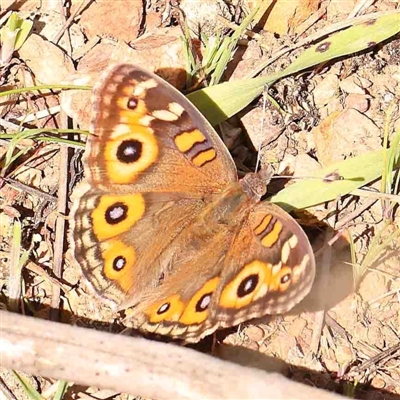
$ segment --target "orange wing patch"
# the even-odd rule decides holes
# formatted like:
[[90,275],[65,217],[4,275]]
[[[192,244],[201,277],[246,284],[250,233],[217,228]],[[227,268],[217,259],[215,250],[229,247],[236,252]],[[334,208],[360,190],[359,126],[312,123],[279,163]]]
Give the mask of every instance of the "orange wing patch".
[[187,132],[183,132],[177,135],[174,140],[177,147],[182,153],[184,153],[191,150],[197,143],[202,143],[206,141],[206,137],[197,129],[192,130],[194,131]]
[[269,248],[274,246],[278,242],[281,233],[283,229],[283,225],[280,221],[275,218],[270,214],[267,214],[258,225],[254,230],[255,235],[259,237],[262,245]]
[[207,163],[213,161],[216,157],[216,151],[212,148],[204,151],[202,151],[192,158],[192,161],[195,166],[200,167],[201,167]]
[[143,216],[145,209],[145,200],[141,194],[133,194],[131,195],[104,195],[100,197],[99,203],[91,214],[93,230],[96,237],[100,242],[116,236],[127,231]]
[[155,304],[149,307],[145,312],[149,319],[149,322],[155,324],[164,321],[177,321],[182,314],[185,307],[185,305],[181,300],[179,295],[176,294],[169,297],[163,301]]
[[157,141],[151,130],[147,127],[137,125],[130,128],[133,132],[128,134],[119,136],[117,140],[110,141],[105,147],[105,159],[107,176],[110,181],[120,184],[126,184],[134,182],[139,173],[143,172],[153,164],[158,159],[159,150]]
[[268,287],[271,280],[271,273],[272,265],[259,260],[255,260],[246,265],[242,269],[231,282],[226,285],[220,296],[219,305],[225,308],[241,308],[250,304],[254,298],[258,298],[264,296],[268,291]]
[[190,325],[197,324],[201,323],[205,321],[208,315],[208,307],[211,302],[211,298],[213,293],[217,287],[220,279],[219,277],[215,277],[204,284],[202,288],[196,292],[189,302],[179,320],[179,322],[185,325]]
[[112,281],[117,281],[120,287],[126,292],[132,287],[134,275],[132,271],[136,258],[135,249],[131,246],[127,246],[122,242],[116,239],[112,239],[102,244],[103,251],[102,252],[102,257],[104,261],[104,266],[103,271],[105,276]]

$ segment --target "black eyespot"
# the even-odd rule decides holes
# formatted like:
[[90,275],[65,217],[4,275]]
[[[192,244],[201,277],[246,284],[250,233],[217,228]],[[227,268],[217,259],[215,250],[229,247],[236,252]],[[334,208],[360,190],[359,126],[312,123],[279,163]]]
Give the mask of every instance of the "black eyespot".
[[105,219],[108,224],[113,225],[117,224],[121,222],[126,219],[128,210],[128,206],[122,202],[118,202],[108,207],[105,213]]
[[121,143],[118,148],[116,156],[119,161],[125,163],[131,163],[135,162],[139,160],[142,154],[142,150],[143,146],[142,142],[134,139],[129,139],[131,140],[126,140]]
[[245,278],[240,284],[237,290],[237,296],[241,298],[253,292],[257,286],[259,281],[259,277],[258,274],[252,274]]
[[166,312],[170,309],[170,303],[165,303],[158,309],[157,314],[160,315]]
[[129,99],[127,103],[127,108],[131,110],[133,110],[137,107],[138,103],[137,99],[133,97],[129,98]]
[[206,293],[208,294],[204,294],[196,304],[195,308],[196,312],[202,312],[206,310],[209,306],[211,299],[211,297],[212,293]]
[[280,280],[281,284],[285,284],[289,282],[291,278],[291,274],[290,273],[286,273],[288,274],[283,275]]
[[126,260],[125,257],[121,256],[117,256],[113,261],[113,269],[116,271],[120,271],[124,268],[126,264]]

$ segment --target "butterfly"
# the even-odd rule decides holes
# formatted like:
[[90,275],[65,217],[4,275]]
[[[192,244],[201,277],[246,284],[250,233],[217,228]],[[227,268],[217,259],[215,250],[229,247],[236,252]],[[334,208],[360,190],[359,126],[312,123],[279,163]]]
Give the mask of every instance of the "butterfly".
[[260,200],[266,191],[265,173],[261,172],[248,174],[239,180],[234,162],[221,139],[204,117],[185,96],[156,75],[136,66],[124,64],[114,66],[106,72],[93,91],[93,121],[84,156],[85,177],[73,194],[74,202],[71,214],[71,244],[74,261],[81,269],[89,285],[100,298],[117,310],[126,310],[133,325],[143,330],[195,342],[219,328],[230,327],[247,320],[269,314],[284,313],[302,300],[310,290],[315,276],[315,260],[308,238],[297,222],[277,205]]

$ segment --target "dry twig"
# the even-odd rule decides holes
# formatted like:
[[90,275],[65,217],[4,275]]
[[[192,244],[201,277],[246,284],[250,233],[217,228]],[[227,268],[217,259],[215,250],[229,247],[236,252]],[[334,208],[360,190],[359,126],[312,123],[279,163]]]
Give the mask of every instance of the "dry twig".
[[276,373],[269,373],[256,369],[244,367],[203,354],[191,349],[174,345],[102,332],[0,311],[0,349],[3,367],[42,376],[63,379],[84,385],[111,389],[140,395],[146,398],[154,398],[159,400],[175,398],[186,399],[230,399],[234,398],[247,399],[304,399],[337,400],[346,398],[339,395],[314,388],[292,381]]

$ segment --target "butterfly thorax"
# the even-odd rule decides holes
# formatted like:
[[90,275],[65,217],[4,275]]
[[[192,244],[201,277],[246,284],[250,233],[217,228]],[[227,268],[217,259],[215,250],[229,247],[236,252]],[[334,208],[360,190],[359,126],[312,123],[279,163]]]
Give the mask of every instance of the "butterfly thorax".
[[220,231],[222,229],[236,229],[241,220],[246,217],[255,204],[259,202],[262,196],[266,193],[265,180],[262,174],[252,173],[248,173],[241,181],[232,182],[225,191],[217,195],[213,195],[211,200],[202,212],[197,217],[197,225],[203,225],[207,231]]
[[247,194],[248,198],[254,202],[254,204],[259,202],[261,198],[266,192],[266,184],[268,183],[271,174],[269,170],[264,169],[257,173],[249,173],[242,178],[239,182],[244,192]]

